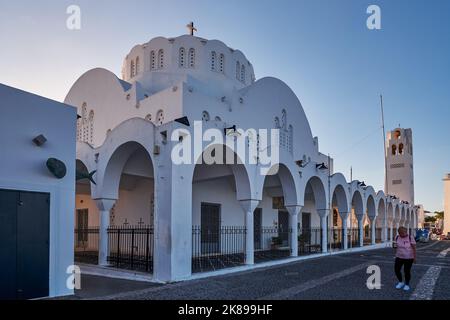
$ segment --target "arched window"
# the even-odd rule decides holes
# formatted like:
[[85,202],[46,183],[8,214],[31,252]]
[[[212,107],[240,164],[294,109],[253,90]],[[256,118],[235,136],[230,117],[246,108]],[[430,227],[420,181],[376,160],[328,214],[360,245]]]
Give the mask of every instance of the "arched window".
[[241,69],[239,61],[237,61],[236,64],[236,79],[237,79],[239,80]]
[[135,64],[134,60],[131,60],[130,71],[130,78],[133,78],[135,74]]
[[91,144],[93,144],[94,126],[94,112],[92,109],[89,114],[89,133],[88,142]]
[[274,121],[274,125],[276,129],[279,129],[280,127],[280,122],[278,117],[275,117]]
[[392,155],[396,155],[397,150],[397,146],[395,145],[396,144],[392,145]]
[[164,50],[162,49],[161,48],[158,52],[158,68],[160,69],[164,68]]
[[289,125],[289,129],[288,130],[289,134],[288,139],[288,151],[291,153],[293,153],[293,126],[291,125]]
[[242,65],[241,68],[240,81],[244,83],[245,83],[245,76],[246,78],[245,69],[245,65]]
[[217,52],[213,51],[211,53],[211,71],[216,71],[216,53]]
[[224,73],[225,65],[225,59],[224,54],[220,54],[219,63],[219,72]]
[[156,62],[155,51],[152,50],[150,54],[150,69],[153,70],[154,70],[156,66]]
[[164,115],[163,110],[159,110],[157,114],[157,119],[156,117],[157,125],[162,125],[164,121]]
[[282,128],[286,129],[287,125],[287,114],[285,109],[282,110],[281,126]]
[[140,68],[140,60],[138,56],[136,59],[136,66],[135,75],[139,74]]
[[87,141],[87,124],[88,119],[87,108],[87,103],[83,103],[82,108],[82,118],[79,120],[81,120],[80,137],[80,141],[84,141],[83,142]]
[[193,48],[192,47],[189,51],[189,66],[190,68],[194,68],[195,66],[195,49]]
[[399,154],[403,154],[404,144],[402,143],[399,144],[399,150],[398,148]]
[[185,50],[182,46],[179,51],[179,65],[180,67],[184,67],[186,66],[185,61]]
[[206,122],[208,122],[210,120],[210,116],[208,112],[207,111],[203,111],[202,116],[202,120]]

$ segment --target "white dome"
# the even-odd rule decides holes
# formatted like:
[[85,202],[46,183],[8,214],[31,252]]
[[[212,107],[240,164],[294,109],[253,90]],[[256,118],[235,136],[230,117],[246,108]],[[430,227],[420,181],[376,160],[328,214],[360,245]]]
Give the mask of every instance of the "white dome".
[[185,35],[174,38],[157,37],[144,44],[135,46],[125,58],[122,69],[122,79],[129,82],[139,81],[145,89],[154,92],[162,90],[184,80],[189,76],[205,84],[211,84],[228,89],[241,89],[255,82],[255,77],[252,64],[246,58],[241,51],[230,48],[220,41],[216,40],[209,40],[189,35]]

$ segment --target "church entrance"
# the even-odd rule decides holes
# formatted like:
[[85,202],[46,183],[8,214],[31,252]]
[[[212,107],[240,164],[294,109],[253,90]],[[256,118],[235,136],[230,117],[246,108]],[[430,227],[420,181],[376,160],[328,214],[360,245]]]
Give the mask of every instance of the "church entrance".
[[225,164],[226,162],[215,161],[214,163],[203,161],[205,154],[210,155],[223,148],[223,155],[231,151],[222,146],[217,145],[204,151],[203,158],[199,160],[194,169],[192,184],[192,260],[191,269],[193,273],[211,271],[245,264],[246,232],[244,211],[238,201],[236,180],[246,175],[245,166],[238,164]]
[[216,204],[212,204],[202,203],[201,206],[201,248],[202,254],[211,253],[220,253],[220,205]]

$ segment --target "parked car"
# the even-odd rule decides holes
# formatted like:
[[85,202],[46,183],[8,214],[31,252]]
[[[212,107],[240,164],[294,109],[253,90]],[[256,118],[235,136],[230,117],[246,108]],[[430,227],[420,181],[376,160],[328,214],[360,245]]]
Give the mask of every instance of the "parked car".
[[429,230],[425,229],[418,229],[416,232],[416,236],[415,238],[416,242],[428,242],[430,239],[430,234]]

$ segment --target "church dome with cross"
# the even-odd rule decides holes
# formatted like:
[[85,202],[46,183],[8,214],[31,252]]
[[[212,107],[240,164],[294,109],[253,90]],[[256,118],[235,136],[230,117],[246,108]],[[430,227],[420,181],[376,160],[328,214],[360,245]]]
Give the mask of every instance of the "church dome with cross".
[[176,83],[190,77],[204,84],[210,84],[214,87],[227,91],[235,89],[239,90],[255,82],[255,77],[252,65],[241,51],[229,47],[219,40],[208,40],[194,35],[194,29],[192,23],[188,27],[191,33],[173,38],[157,37],[144,44],[135,45],[124,60],[122,68],[122,79],[128,82],[138,82],[148,91],[152,93],[160,91],[172,86]]

